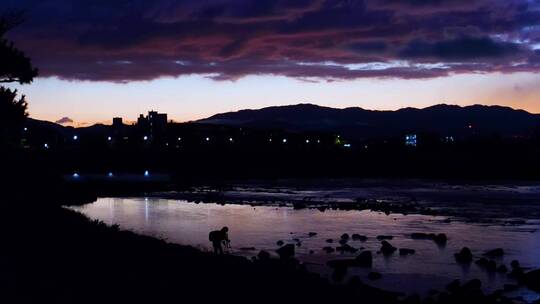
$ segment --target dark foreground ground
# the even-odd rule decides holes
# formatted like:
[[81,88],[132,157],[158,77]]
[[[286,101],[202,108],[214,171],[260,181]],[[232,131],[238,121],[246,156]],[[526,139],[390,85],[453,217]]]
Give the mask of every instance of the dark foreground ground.
[[189,247],[171,244],[149,237],[142,236],[89,220],[76,212],[57,207],[41,208],[34,206],[28,210],[2,207],[3,220],[0,225],[2,248],[0,252],[0,303],[176,303],[196,301],[202,303],[213,301],[228,303],[278,303],[282,302],[317,303],[457,303],[512,303],[512,300],[499,295],[484,295],[473,282],[460,287],[453,284],[452,291],[434,292],[432,297],[421,301],[415,297],[405,297],[374,289],[365,285],[357,278],[340,285],[331,284],[317,275],[308,273],[294,259],[284,260],[261,260],[251,261],[241,257],[229,256],[218,256]]
[[[0,303],[207,303],[211,302],[234,303],[378,303],[421,303],[417,297],[404,297],[371,288],[364,284],[357,278],[339,285],[331,284],[317,275],[308,273],[294,259],[280,260],[261,260],[251,261],[241,257],[229,256],[217,256],[189,247],[172,244],[153,238],[142,236],[92,221],[80,214],[60,207],[61,204],[72,204],[92,201],[98,193],[95,188],[87,189],[64,183],[55,175],[36,169],[39,163],[27,164],[27,169],[13,167],[0,177],[3,192],[0,201]],[[477,284],[473,283],[461,285],[453,284],[449,291],[436,292],[422,303],[508,303],[513,302],[500,294],[484,295]],[[136,189],[142,191],[157,190],[143,185],[117,185],[100,194]]]
[[1,227],[2,247],[0,254],[0,303],[171,303],[197,300],[202,303],[213,301],[232,303],[278,301],[326,302],[351,300],[384,303],[394,303],[392,295],[366,287],[360,283],[339,286],[331,285],[316,275],[308,274],[292,260],[286,262],[274,260],[251,262],[244,258],[232,256],[217,256],[188,247],[170,244],[162,241],[109,227],[97,222],[92,222],[75,212],[55,207],[35,212],[29,212],[4,208]]

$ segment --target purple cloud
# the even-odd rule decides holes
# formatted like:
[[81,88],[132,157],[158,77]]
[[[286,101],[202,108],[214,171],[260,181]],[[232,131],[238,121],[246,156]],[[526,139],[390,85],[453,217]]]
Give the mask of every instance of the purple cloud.
[[240,0],[184,1],[162,0],[153,1],[135,0],[103,1],[33,0],[7,0],[6,10],[26,10],[28,21],[10,33],[10,38],[32,58],[44,77],[53,76],[65,79],[122,82],[197,74],[220,80],[235,79],[248,75],[270,74],[309,79],[337,80],[370,77],[423,78],[438,77],[458,73],[477,73],[531,71],[540,71],[538,50],[540,42],[540,2],[525,0],[367,0],[363,1],[331,0]]
[[57,124],[66,125],[73,124],[74,121],[70,118],[68,117],[64,117],[54,122]]

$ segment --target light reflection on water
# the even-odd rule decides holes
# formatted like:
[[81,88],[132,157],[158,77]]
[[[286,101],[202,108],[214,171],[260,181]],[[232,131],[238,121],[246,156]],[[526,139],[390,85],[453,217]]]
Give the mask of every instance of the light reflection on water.
[[[507,254],[496,262],[508,265],[512,259],[518,259],[522,265],[536,268],[540,266],[540,235],[535,226],[491,226],[452,221],[448,224],[443,217],[392,214],[388,216],[380,212],[328,210],[324,213],[314,209],[293,210],[287,207],[236,205],[200,204],[190,203],[186,201],[155,198],[100,198],[95,203],[73,208],[92,218],[101,220],[108,224],[119,224],[122,228],[165,239],[171,242],[195,246],[204,249],[209,249],[208,232],[225,226],[229,227],[234,253],[250,257],[262,249],[272,251],[277,248],[276,241],[281,240],[292,243],[294,238],[300,239],[302,245],[297,248],[297,258],[311,264],[310,268],[326,275],[329,270],[324,264],[329,259],[351,256],[346,254],[325,254],[321,248],[329,245],[336,246],[340,235],[346,232],[366,235],[370,238],[366,242],[350,241],[351,246],[376,252],[380,247],[380,242],[376,240],[376,235],[391,235],[395,238],[389,242],[399,248],[411,248],[417,250],[415,255],[403,257],[396,254],[388,258],[375,254],[373,270],[383,273],[383,278],[372,285],[394,290],[425,292],[430,288],[440,289],[451,280],[456,278],[464,280],[480,278],[488,291],[499,288],[505,283],[513,283],[500,274],[489,274],[472,264],[469,268],[455,264],[453,254],[464,246],[468,246],[477,257],[486,250],[502,247]],[[414,232],[445,233],[450,238],[446,247],[440,247],[428,240],[412,240],[409,235]],[[364,281],[369,270],[355,269],[349,274],[358,274]],[[241,251],[240,247],[255,247],[258,251]],[[316,237],[309,237],[307,232],[317,232]],[[324,241],[330,238],[335,239],[332,245]],[[311,249],[315,254],[309,255]]]

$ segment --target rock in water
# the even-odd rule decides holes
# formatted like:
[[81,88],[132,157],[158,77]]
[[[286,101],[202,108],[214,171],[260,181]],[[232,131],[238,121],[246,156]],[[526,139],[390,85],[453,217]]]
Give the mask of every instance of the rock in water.
[[524,282],[527,287],[532,290],[538,292],[540,292],[540,269],[538,269],[526,273],[524,276]]
[[462,288],[466,290],[471,290],[480,289],[482,284],[481,285],[481,281],[478,279],[473,279],[463,284]]
[[412,233],[411,236],[412,239],[425,240],[429,240],[433,239],[433,235],[432,234],[422,233]]
[[327,246],[323,248],[324,251],[329,254],[329,253],[333,253],[335,250],[334,248],[330,246]]
[[438,245],[445,245],[447,242],[447,238],[446,234],[442,233],[438,233],[433,239]]
[[380,241],[385,240],[389,240],[393,239],[393,236],[387,235],[380,235],[376,237],[378,241],[379,240]]
[[349,239],[349,235],[347,233],[343,233],[345,234],[342,234],[341,239],[344,240],[348,240]]
[[447,238],[446,234],[442,233],[437,234],[433,233],[412,233],[411,236],[412,239],[421,240],[433,240],[436,244],[441,245],[445,245],[447,242]]
[[520,268],[520,264],[518,260],[512,260],[510,265],[511,265],[512,268]]
[[309,232],[308,235],[310,237],[316,236],[318,234],[315,232]]
[[460,263],[471,263],[473,259],[473,256],[471,250],[467,247],[463,247],[460,252],[454,254],[456,261]]
[[373,280],[377,280],[383,277],[382,276],[380,273],[376,272],[370,272],[368,275],[368,279]]
[[400,248],[399,250],[399,254],[403,256],[415,254],[415,250],[413,249],[404,248]]
[[380,250],[384,255],[389,255],[393,253],[397,250],[397,248],[393,246],[388,242],[386,241],[382,241],[381,244],[382,246]]
[[295,253],[295,246],[292,244],[288,244],[276,250],[281,259],[288,259],[294,257]]
[[502,257],[504,254],[504,250],[501,248],[495,248],[497,249],[490,250],[484,253],[483,255],[492,258]]
[[284,241],[280,240],[276,242],[277,246],[283,246],[284,245]]
[[359,250],[347,244],[344,244],[341,246],[336,247],[336,250],[343,253],[344,252],[346,252],[353,253],[358,251]]
[[356,262],[358,266],[363,267],[372,267],[372,255],[371,251],[362,251],[355,259]]
[[241,247],[240,250],[245,251],[253,251],[257,249],[254,247]]
[[360,241],[364,242],[368,240],[367,236],[358,234],[352,234],[352,240],[356,241]]

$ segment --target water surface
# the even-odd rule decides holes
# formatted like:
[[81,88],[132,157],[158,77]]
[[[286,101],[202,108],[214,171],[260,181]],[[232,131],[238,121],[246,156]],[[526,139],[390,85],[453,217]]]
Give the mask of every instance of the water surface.
[[[330,210],[323,212],[313,209],[295,210],[289,207],[239,205],[235,204],[220,205],[211,203],[199,204],[182,200],[145,197],[139,198],[100,198],[95,203],[73,208],[92,218],[101,220],[108,224],[118,224],[121,228],[147,235],[159,237],[171,242],[193,246],[206,250],[210,249],[208,232],[228,225],[232,242],[232,253],[249,257],[254,256],[261,249],[274,253],[277,241],[282,239],[285,243],[302,244],[297,249],[297,257],[313,270],[328,276],[331,270],[325,266],[327,260],[353,256],[357,254],[327,254],[321,249],[325,246],[338,246],[337,242],[343,233],[357,233],[370,237],[366,242],[350,241],[350,245],[358,249],[371,250],[374,254],[374,264],[372,270],[357,268],[351,269],[348,275],[359,275],[365,282],[368,271],[376,271],[383,274],[383,279],[369,283],[390,290],[425,293],[431,288],[442,289],[450,280],[457,279],[468,280],[474,278],[482,279],[484,288],[489,291],[500,288],[506,283],[513,283],[502,274],[490,274],[473,264],[465,268],[454,261],[453,254],[464,246],[468,246],[478,258],[486,250],[501,247],[506,251],[505,256],[496,262],[508,265],[512,259],[518,259],[522,265],[534,268],[540,267],[540,236],[535,222],[525,222],[519,225],[490,225],[451,220],[446,222],[446,217],[419,215],[384,214],[379,212]],[[375,239],[379,235],[392,235],[391,244],[399,248],[411,248],[416,250],[416,254],[409,256],[401,256],[397,253],[387,258],[375,253],[380,249],[380,242]],[[444,233],[448,235],[448,243],[443,248],[428,240],[412,240],[409,235],[415,232]],[[522,290],[520,294],[534,299],[537,295]],[[256,251],[241,250],[242,247],[255,247]],[[308,232],[316,232],[317,236],[309,237]],[[334,244],[327,243],[326,239],[334,239]]]

